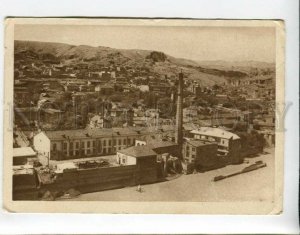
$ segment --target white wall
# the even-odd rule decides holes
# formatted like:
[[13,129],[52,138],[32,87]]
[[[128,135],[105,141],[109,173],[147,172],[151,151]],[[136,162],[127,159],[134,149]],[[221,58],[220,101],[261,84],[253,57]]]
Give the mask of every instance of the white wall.
[[50,151],[50,139],[46,136],[44,132],[41,132],[34,136],[33,144],[35,149],[38,153],[50,158],[51,160]]

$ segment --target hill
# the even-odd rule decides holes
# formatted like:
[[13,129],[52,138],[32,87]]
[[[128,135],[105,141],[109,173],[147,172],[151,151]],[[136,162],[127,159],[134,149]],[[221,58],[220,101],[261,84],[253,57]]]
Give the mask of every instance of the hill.
[[216,84],[223,84],[228,78],[237,77],[247,77],[251,67],[260,65],[252,63],[243,67],[240,65],[233,67],[223,62],[198,62],[186,59],[173,57],[162,52],[155,51],[131,49],[132,50],[109,48],[111,47],[95,47],[84,45],[75,46],[62,43],[43,42],[31,41],[16,41],[14,50],[15,62],[23,64],[38,63],[59,63],[65,65],[74,65],[82,63],[88,64],[89,69],[96,70],[102,67],[115,66],[128,67],[137,70],[142,69],[148,72],[148,74],[154,76],[176,75],[182,70],[187,78],[200,81],[203,85],[208,86]]

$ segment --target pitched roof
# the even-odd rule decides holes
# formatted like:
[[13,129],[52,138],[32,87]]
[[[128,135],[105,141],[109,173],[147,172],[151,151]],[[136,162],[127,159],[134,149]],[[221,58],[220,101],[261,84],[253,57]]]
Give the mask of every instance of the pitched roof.
[[200,134],[202,135],[215,137],[227,139],[240,139],[240,137],[239,136],[235,134],[220,128],[202,127],[195,130],[191,131],[192,134]]
[[54,139],[61,140],[68,139],[91,138],[98,138],[110,136],[130,136],[149,135],[149,134],[156,135],[154,134],[173,132],[175,131],[175,126],[162,125],[159,130],[155,127],[134,127],[112,128],[92,128],[69,130],[47,131],[45,131],[45,133],[49,139]]
[[134,157],[143,157],[152,156],[156,156],[156,154],[152,149],[150,146],[145,145],[143,146],[134,146],[124,149],[117,151],[120,153]]

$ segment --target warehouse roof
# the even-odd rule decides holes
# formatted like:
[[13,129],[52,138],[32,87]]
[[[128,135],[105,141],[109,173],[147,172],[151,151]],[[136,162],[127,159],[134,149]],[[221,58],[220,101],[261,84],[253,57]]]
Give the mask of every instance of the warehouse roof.
[[134,157],[143,157],[152,156],[156,156],[156,154],[152,149],[150,146],[145,145],[143,146],[135,146],[124,149],[117,151],[120,153]]
[[133,136],[144,135],[152,133],[154,134],[175,131],[174,126],[170,126],[166,125],[167,126],[162,126],[158,129],[153,127],[135,127],[113,128],[91,128],[71,130],[48,131],[45,131],[45,133],[48,137],[49,139],[53,139],[62,140],[67,139],[94,138],[100,137],[111,136],[116,136],[114,137],[123,136],[128,136],[132,135]]

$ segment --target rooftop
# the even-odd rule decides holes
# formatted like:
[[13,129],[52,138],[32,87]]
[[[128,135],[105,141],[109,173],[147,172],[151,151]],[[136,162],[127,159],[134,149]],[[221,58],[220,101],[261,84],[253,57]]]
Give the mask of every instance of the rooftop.
[[134,157],[143,157],[152,156],[156,156],[156,154],[152,149],[150,146],[144,145],[146,146],[135,146],[120,150],[117,152],[124,154]]
[[204,127],[202,127],[195,130],[191,131],[192,134],[198,134],[202,135],[215,137],[229,139],[240,139],[240,137],[239,136],[235,134],[220,128]]
[[177,146],[177,144],[173,142],[169,141],[163,141],[155,140],[151,140],[146,144],[153,149],[155,149],[165,147],[173,147]]
[[30,156],[35,156],[36,154],[31,147],[22,147],[18,148],[13,148],[13,157],[17,157]]
[[155,127],[135,127],[113,128],[89,128],[83,129],[67,130],[49,131],[45,131],[45,133],[48,137],[50,139],[55,139],[59,140],[68,139],[89,138],[96,137],[113,136],[117,137],[118,136],[137,136],[144,135],[152,133],[154,134],[168,132],[174,132],[175,130],[175,126],[171,125],[163,125],[158,129]]

